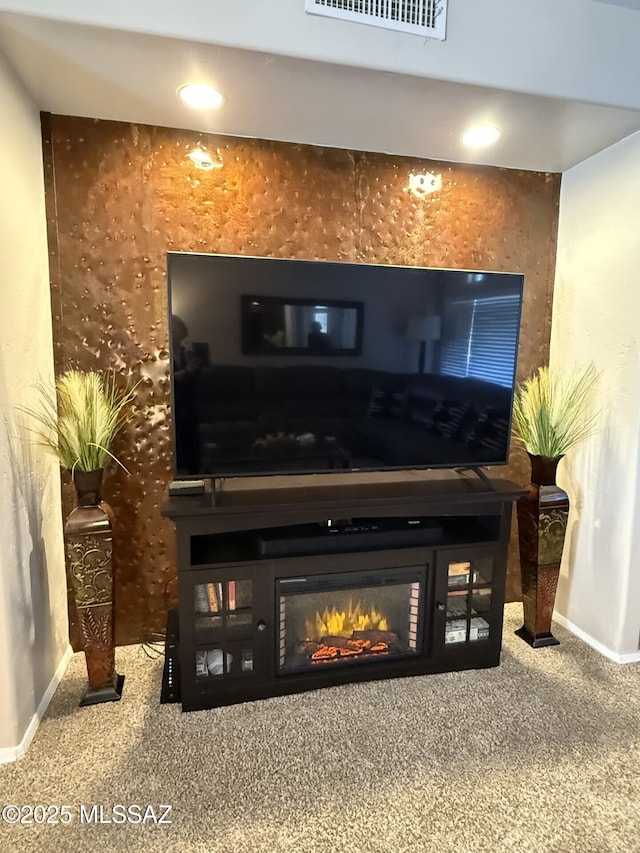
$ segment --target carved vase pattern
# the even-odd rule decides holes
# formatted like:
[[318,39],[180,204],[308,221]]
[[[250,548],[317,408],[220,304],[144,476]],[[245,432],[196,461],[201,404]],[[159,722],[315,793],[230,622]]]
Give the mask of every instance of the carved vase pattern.
[[517,507],[524,619],[524,624],[516,633],[535,648],[559,644],[551,631],[551,623],[570,507],[567,493],[556,484],[557,465],[562,457],[553,459],[531,455],[531,482],[528,494],[519,499]]
[[111,508],[101,499],[102,469],[90,472],[74,472],[78,506],[70,513],[65,525],[65,540],[68,569],[83,640],[89,683],[81,704],[90,704],[120,699],[123,677],[117,675],[115,668],[115,654],[113,593],[112,532],[113,514]]

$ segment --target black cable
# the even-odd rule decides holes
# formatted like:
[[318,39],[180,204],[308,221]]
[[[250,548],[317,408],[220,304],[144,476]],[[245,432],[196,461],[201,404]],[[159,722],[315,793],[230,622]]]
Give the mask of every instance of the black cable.
[[[146,638],[140,643],[140,647],[147,657],[154,660],[160,657],[165,657],[166,633],[160,632],[155,632],[151,631],[146,634]],[[166,581],[163,592],[166,604],[169,585],[173,583],[177,583],[177,577],[171,577]]]
[[158,648],[155,646],[159,645],[151,642],[143,641],[140,645],[141,649],[149,659],[155,659],[165,656],[164,646]]

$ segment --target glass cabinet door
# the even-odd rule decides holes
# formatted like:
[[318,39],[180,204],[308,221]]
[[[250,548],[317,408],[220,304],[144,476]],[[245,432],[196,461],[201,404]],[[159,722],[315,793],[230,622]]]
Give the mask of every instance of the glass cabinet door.
[[484,641],[489,639],[491,635],[492,585],[495,566],[495,555],[485,552],[473,556],[460,552],[450,553],[440,552],[438,559],[441,597],[446,601],[438,605],[439,609],[444,611],[444,643],[447,647]]
[[225,579],[194,584],[193,591],[195,642],[195,674],[197,682],[209,682],[230,677],[252,674],[254,650],[253,599],[253,582],[247,579]]

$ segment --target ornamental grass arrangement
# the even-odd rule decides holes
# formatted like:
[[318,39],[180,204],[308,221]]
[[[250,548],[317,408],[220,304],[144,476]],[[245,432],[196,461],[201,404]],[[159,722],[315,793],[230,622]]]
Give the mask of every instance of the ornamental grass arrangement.
[[36,437],[36,443],[48,449],[55,455],[63,469],[69,470],[72,474],[76,471],[89,472],[104,468],[108,460],[112,459],[126,471],[125,467],[111,451],[113,439],[126,420],[125,409],[135,396],[135,387],[122,390],[117,389],[114,373],[104,376],[96,371],[84,372],[69,369],[57,378],[54,389],[40,383],[36,387],[40,397],[40,405],[34,408],[20,407],[21,411],[38,424],[30,430]]
[[570,449],[595,432],[599,413],[592,408],[594,386],[598,379],[598,372],[592,364],[582,368],[576,368],[567,372],[555,372],[546,367],[539,368],[537,372],[518,386],[514,400],[513,421],[515,435],[530,455],[559,460]]

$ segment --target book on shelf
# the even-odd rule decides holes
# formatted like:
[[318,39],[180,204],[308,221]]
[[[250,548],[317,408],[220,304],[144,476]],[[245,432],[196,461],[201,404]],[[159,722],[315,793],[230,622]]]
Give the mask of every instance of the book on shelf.
[[487,621],[481,617],[476,617],[471,619],[470,624],[470,640],[475,641],[489,638],[489,625]]
[[196,658],[195,662],[196,668],[196,676],[199,677],[208,676],[207,657],[207,651],[196,651]]
[[208,614],[210,611],[207,591],[204,584],[199,584],[194,587],[195,605],[196,613],[203,614]]
[[467,619],[458,618],[447,620],[445,634],[445,643],[448,644],[464,642],[468,641],[473,642],[489,638],[490,628],[489,624],[483,617],[471,617],[469,624],[469,633],[467,637]]
[[221,594],[219,597],[217,587],[221,585],[212,582],[206,583],[206,588],[209,612],[212,613],[218,613],[221,605]]
[[228,611],[235,611],[236,607],[236,582],[232,580],[228,582]]
[[471,565],[470,561],[464,561],[460,562],[453,562],[448,564],[448,586],[460,586],[467,585],[470,579]]
[[467,638],[467,626],[466,619],[454,619],[456,620],[447,621],[445,635],[445,644],[449,644],[466,642]]
[[225,609],[229,611],[235,611],[237,607],[236,590],[236,581],[229,581],[226,585],[226,601],[225,596],[224,583],[220,582],[210,582],[202,584],[198,584],[194,587],[195,595],[195,609],[197,614],[218,614]]

